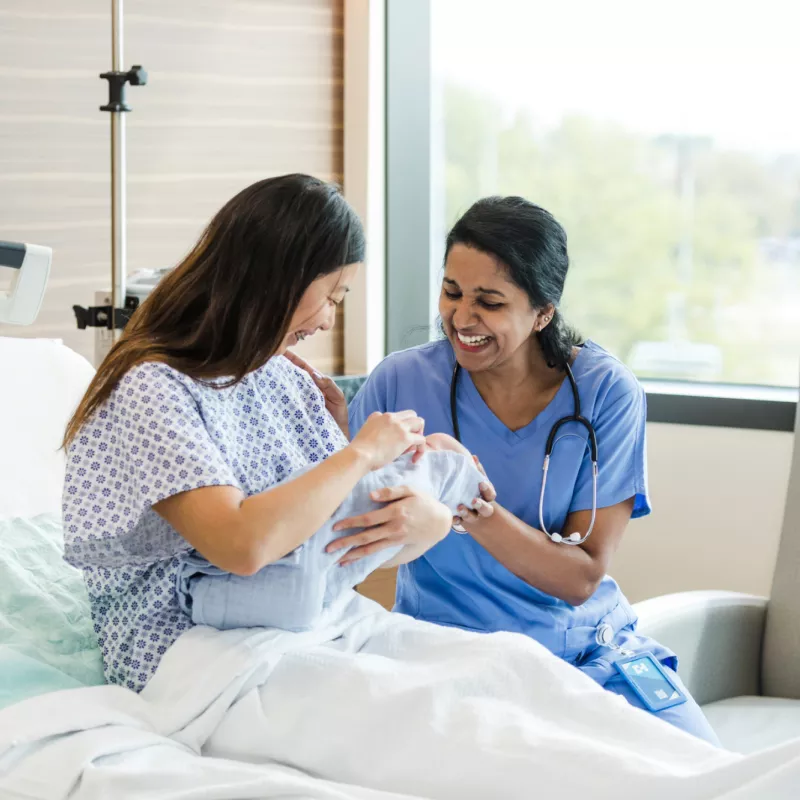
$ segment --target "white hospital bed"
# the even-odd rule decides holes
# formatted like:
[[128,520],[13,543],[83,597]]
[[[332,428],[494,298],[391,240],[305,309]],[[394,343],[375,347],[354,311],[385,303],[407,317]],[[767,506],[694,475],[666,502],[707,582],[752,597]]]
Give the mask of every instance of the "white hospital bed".
[[[20,695],[0,703],[0,798],[201,800],[244,798],[330,798],[471,800],[591,796],[596,800],[623,796],[691,800],[763,800],[796,798],[800,779],[800,740],[746,758],[717,750],[633,708],[524,637],[508,634],[478,635],[417,622],[386,611],[356,594],[346,602],[357,611],[355,623],[333,614],[326,629],[302,635],[263,630],[218,632],[197,627],[176,641],[142,695],[100,684],[82,688],[68,659],[72,630],[54,630],[58,625],[89,626],[88,606],[79,577],[53,555],[65,455],[58,450],[64,425],[92,374],[91,366],[58,343],[0,339],[0,375],[10,376],[0,393],[0,418],[3,428],[0,482],[0,565],[28,558],[11,578],[19,581],[19,597],[0,585],[0,699],[11,681],[20,680]],[[51,627],[37,648],[29,635],[23,662],[12,660],[21,650],[4,634],[3,620],[25,612],[26,605],[49,609]],[[75,606],[60,618],[55,609],[58,591],[74,593]],[[61,684],[51,682],[54,666],[70,673]],[[28,626],[35,632],[41,614]]]
[[68,416],[77,404],[93,375],[93,369],[89,362],[57,341],[0,337],[0,444],[2,451],[0,462],[0,517],[31,517],[43,513],[59,513],[64,472],[64,456],[60,446]]

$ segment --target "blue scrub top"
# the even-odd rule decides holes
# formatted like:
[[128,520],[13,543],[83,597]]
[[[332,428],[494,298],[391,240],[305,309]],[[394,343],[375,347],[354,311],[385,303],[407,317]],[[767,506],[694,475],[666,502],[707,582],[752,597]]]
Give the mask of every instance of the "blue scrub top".
[[[414,562],[400,567],[395,610],[434,623],[486,632],[513,631],[533,637],[557,655],[575,664],[595,646],[594,631],[600,624],[609,623],[615,632],[633,630],[636,616],[614,580],[606,576],[593,596],[579,608],[542,592],[519,579],[470,536],[453,532]],[[620,362],[593,342],[586,342],[572,364],[584,415],[594,424],[598,443],[598,508],[608,507],[634,497],[633,518],[650,513],[647,485],[645,432],[646,397],[633,374]],[[461,371],[457,391],[458,417],[463,444],[479,458],[496,489],[500,504],[532,527],[539,528],[539,501],[545,445],[550,429],[557,420],[574,412],[570,383],[565,379],[553,400],[529,425],[511,432],[485,404],[467,371]],[[372,412],[412,409],[425,419],[427,433],[442,432],[454,435],[450,415],[450,385],[455,359],[450,342],[442,340],[390,355],[376,368],[350,405],[350,428],[354,434]],[[586,430],[578,424],[563,425],[551,459],[543,514],[548,530],[561,532],[568,513],[592,507],[592,477]]]

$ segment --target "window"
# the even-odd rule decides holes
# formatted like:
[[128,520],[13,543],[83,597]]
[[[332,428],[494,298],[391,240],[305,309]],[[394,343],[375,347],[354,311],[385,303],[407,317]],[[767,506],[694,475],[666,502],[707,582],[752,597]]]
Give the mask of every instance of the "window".
[[797,386],[800,349],[800,116],[795,99],[800,56],[796,38],[800,9],[785,1],[640,3],[635,0],[558,0],[436,0],[430,4],[430,269],[439,273],[446,230],[474,199],[490,194],[520,194],[550,210],[568,231],[572,264],[564,300],[564,315],[585,335],[620,356],[641,378],[782,387]]

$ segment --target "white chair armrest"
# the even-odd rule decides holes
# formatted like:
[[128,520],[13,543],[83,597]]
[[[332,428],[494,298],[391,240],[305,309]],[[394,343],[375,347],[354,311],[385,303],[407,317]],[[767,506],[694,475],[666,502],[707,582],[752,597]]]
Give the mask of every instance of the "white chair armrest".
[[761,656],[767,599],[752,595],[719,591],[696,591],[662,596],[638,603],[633,607],[639,618],[638,631],[658,641],[675,652],[679,659],[679,674],[698,703],[702,705],[731,697],[760,694]]

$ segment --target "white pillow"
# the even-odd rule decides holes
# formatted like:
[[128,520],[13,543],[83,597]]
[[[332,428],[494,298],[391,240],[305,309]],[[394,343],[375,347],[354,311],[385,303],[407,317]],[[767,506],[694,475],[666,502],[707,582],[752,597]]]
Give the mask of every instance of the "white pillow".
[[56,340],[0,337],[0,518],[31,517],[44,513],[60,513],[64,470],[64,454],[60,447],[67,421],[83,395],[94,373],[89,362]]

